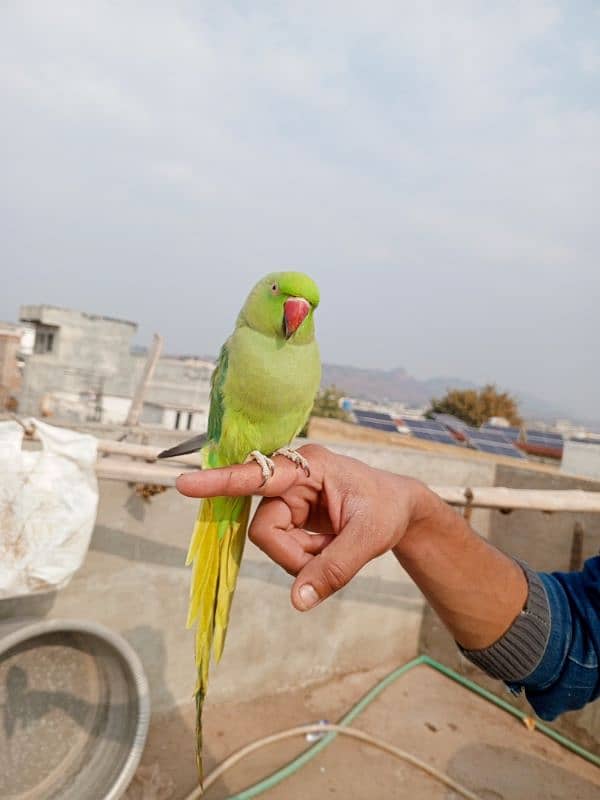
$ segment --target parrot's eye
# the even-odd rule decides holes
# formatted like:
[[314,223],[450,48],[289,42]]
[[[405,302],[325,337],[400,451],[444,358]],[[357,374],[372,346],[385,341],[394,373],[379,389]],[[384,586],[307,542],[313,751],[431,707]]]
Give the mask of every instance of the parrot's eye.
[[273,283],[270,288],[271,288],[271,290],[272,294],[276,295],[279,294],[279,290],[278,285],[277,283]]

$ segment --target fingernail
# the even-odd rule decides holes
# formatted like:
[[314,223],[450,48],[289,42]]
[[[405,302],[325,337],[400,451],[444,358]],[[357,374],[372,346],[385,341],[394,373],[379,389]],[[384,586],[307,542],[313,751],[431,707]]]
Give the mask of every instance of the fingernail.
[[303,606],[304,606],[304,610],[308,610],[317,604],[320,599],[314,587],[310,584],[304,584],[299,590],[299,596]]

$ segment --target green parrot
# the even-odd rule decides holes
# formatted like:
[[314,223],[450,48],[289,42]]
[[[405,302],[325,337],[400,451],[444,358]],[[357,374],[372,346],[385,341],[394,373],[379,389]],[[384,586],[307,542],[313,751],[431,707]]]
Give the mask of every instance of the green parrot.
[[[197,437],[162,453],[159,457],[170,457],[201,449],[202,468],[214,468],[254,460],[260,465],[264,483],[273,475],[274,464],[269,455],[282,454],[308,472],[308,464],[301,455],[288,447],[306,423],[320,384],[321,368],[313,315],[319,303],[319,289],[307,275],[297,272],[280,272],[267,275],[254,286],[239,314],[234,331],[222,347],[212,378],[208,430],[205,437]],[[197,669],[196,698],[198,768],[202,777],[202,708],[207,690],[210,654],[217,663],[221,657],[250,514],[251,497],[235,498],[219,497],[202,500],[190,544],[186,564],[193,564],[187,627],[196,626],[195,656]]]

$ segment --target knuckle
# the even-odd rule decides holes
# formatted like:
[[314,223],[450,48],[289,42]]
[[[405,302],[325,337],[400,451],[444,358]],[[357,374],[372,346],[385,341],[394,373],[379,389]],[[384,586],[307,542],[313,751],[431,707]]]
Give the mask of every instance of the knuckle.
[[385,554],[389,550],[391,546],[391,542],[387,540],[380,536],[374,536],[372,544],[372,557],[378,557]]
[[250,526],[248,530],[248,538],[253,544],[258,545],[261,539],[259,532],[259,527],[254,521]]
[[322,569],[323,579],[332,591],[336,591],[342,588],[347,582],[346,570],[344,568],[338,561],[330,561],[325,562]]
[[319,445],[313,444],[307,444],[299,448],[298,452],[300,452],[303,456],[309,460],[314,459],[324,458],[328,451],[323,447]]

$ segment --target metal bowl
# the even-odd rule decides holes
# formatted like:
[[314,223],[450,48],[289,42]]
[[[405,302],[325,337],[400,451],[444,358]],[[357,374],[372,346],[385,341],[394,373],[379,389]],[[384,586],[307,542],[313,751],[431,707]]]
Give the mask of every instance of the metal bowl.
[[101,625],[84,620],[23,620],[0,624],[0,797],[4,800],[116,800],[123,795],[134,774],[141,757],[148,730],[150,706],[147,680],[138,656],[123,638]]

